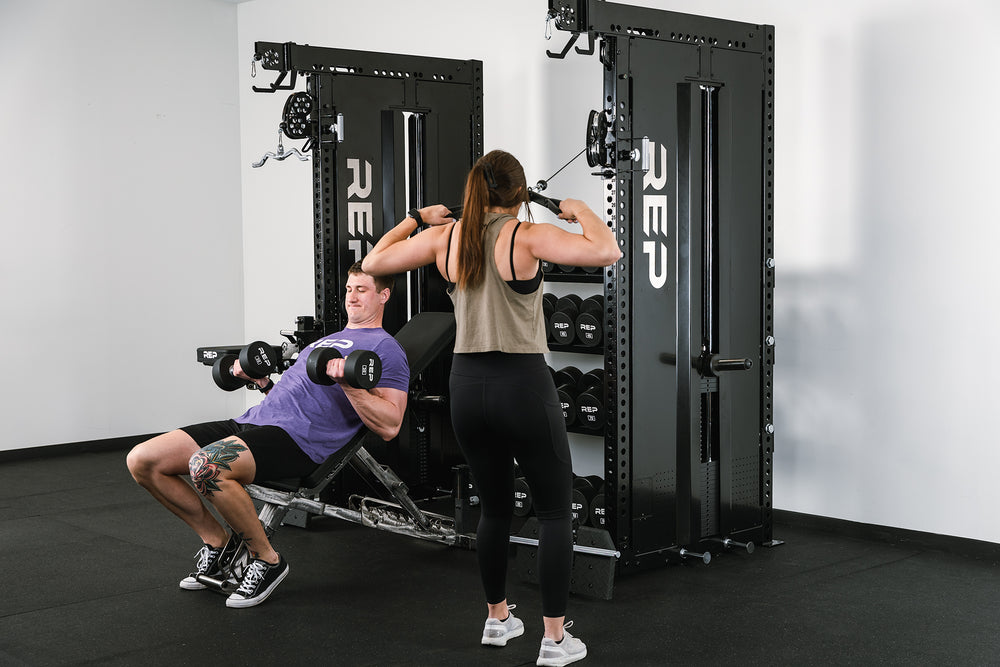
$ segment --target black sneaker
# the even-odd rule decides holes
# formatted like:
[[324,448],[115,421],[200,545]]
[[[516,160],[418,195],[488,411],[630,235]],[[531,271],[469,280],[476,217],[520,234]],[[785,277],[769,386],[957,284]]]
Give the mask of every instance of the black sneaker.
[[283,557],[279,555],[279,562],[273,565],[259,559],[252,560],[245,573],[238,589],[227,598],[226,606],[232,608],[243,608],[255,606],[266,600],[273,590],[288,574],[289,568]]
[[196,579],[200,575],[207,575],[214,578],[220,577],[225,566],[233,558],[240,546],[240,540],[231,534],[226,544],[222,547],[216,548],[205,544],[195,555],[197,569],[179,582],[180,588],[187,590],[201,590],[207,587]]

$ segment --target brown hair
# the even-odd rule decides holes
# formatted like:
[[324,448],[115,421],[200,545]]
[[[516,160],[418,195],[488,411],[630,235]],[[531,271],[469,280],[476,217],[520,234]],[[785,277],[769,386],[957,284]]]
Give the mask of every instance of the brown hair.
[[356,274],[367,275],[372,275],[376,289],[380,292],[385,289],[389,289],[391,295],[394,289],[395,279],[393,275],[375,276],[366,272],[362,268],[362,261],[357,261],[348,268],[348,275]]
[[494,150],[481,158],[474,164],[468,175],[464,194],[463,213],[459,242],[457,283],[459,288],[474,287],[482,282],[484,275],[484,240],[486,210],[491,207],[510,208],[528,203],[528,191],[523,168],[514,156],[502,150]]

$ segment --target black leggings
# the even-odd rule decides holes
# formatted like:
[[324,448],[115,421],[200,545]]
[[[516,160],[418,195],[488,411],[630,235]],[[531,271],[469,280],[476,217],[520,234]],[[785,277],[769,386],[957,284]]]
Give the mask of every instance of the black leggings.
[[481,500],[481,517],[477,532],[477,557],[488,604],[496,604],[507,598],[505,589],[510,528],[513,512],[514,457],[531,488],[533,508],[540,524],[539,545],[537,557],[543,617],[564,617],[568,598],[572,557],[572,524],[571,513],[572,467],[565,422],[552,377],[541,354],[511,354],[488,352],[473,354],[455,354],[450,381],[450,394],[452,421],[459,445],[470,466]]

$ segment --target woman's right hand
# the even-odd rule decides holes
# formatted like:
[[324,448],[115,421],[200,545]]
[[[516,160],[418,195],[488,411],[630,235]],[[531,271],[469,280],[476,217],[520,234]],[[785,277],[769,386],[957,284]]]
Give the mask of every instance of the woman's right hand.
[[574,199],[567,198],[560,201],[560,208],[561,212],[558,217],[569,222],[578,222],[578,216],[585,211],[590,211],[589,207],[583,201]]

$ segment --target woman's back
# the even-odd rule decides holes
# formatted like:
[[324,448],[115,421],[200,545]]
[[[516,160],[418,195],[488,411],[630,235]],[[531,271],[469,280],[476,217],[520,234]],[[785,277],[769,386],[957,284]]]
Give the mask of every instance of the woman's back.
[[[451,284],[449,294],[454,304],[457,326],[455,353],[468,353],[498,351],[512,353],[548,353],[542,305],[542,285],[537,260],[534,275],[529,280],[517,280],[513,268],[512,241],[516,249],[519,222],[512,215],[504,213],[489,213],[484,222],[482,261],[484,265],[480,283],[463,287]],[[449,282],[457,269],[461,250],[455,238],[450,238],[444,262]],[[498,243],[498,239],[506,231],[507,244]]]

